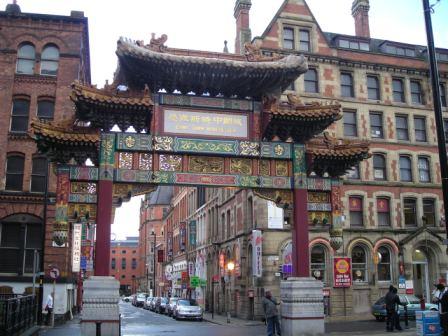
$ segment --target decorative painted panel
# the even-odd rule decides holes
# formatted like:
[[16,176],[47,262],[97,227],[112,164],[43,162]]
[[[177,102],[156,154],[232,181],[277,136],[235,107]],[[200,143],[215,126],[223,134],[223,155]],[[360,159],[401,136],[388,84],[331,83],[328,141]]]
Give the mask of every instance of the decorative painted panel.
[[71,166],[70,169],[70,179],[72,180],[85,181],[97,181],[99,177],[99,173],[98,168],[94,167],[79,167]]
[[174,139],[173,137],[165,136],[155,136],[154,139],[154,150],[157,151],[173,151],[173,147]]
[[334,227],[338,228],[342,227],[342,210],[341,191],[341,187],[342,183],[340,179],[332,179],[331,182],[332,186],[331,187],[331,196],[332,210],[332,214],[334,221]]
[[253,102],[248,100],[244,100],[221,98],[213,98],[192,96],[180,95],[169,95],[161,94],[159,100],[160,104],[165,105],[189,106],[192,107],[208,107],[213,108],[230,110],[249,111],[253,111]]
[[294,144],[293,166],[294,176],[294,187],[300,189],[306,188],[307,179],[306,164],[305,147],[304,145]]
[[175,138],[174,143],[174,151],[187,152],[198,153],[227,154],[231,154],[238,155],[238,146],[239,142],[235,140],[231,141],[221,140],[203,140],[197,139],[179,138]]
[[113,172],[115,160],[115,155],[114,151],[115,147],[115,134],[106,133],[101,134],[100,153],[100,165],[99,178],[103,180],[113,180]]
[[270,161],[268,160],[260,160],[259,163],[259,175],[265,176],[269,176],[270,174]]
[[286,161],[275,161],[276,172],[275,173],[276,176],[287,176],[289,175],[288,168],[288,162]]
[[281,159],[291,159],[292,157],[291,152],[292,144],[287,143],[269,142],[262,142],[261,145],[261,155],[264,157],[274,158]]
[[330,193],[324,192],[308,192],[307,198],[308,196],[308,202],[313,203],[330,203]]
[[240,155],[249,156],[259,156],[260,154],[260,147],[259,143],[255,142],[245,141],[241,141],[240,144]]
[[123,169],[132,169],[133,167],[133,153],[131,152],[120,152],[118,156],[118,168]]
[[307,182],[307,189],[310,190],[317,190],[330,191],[331,189],[331,179],[319,178],[308,177]]
[[188,162],[188,171],[194,173],[211,173],[224,174],[224,158],[218,157],[212,157],[190,156]]
[[152,150],[152,136],[148,134],[118,133],[117,136],[117,150],[140,151],[148,151]]
[[331,212],[332,208],[331,204],[329,203],[308,203],[308,211],[320,211]]
[[230,172],[235,174],[250,175],[252,174],[252,163],[251,159],[241,159],[231,158],[230,161]]
[[70,185],[70,190],[72,194],[96,194],[97,192],[97,187],[96,183],[86,182],[72,182]]
[[68,167],[58,167],[57,170],[56,200],[55,225],[56,228],[63,231],[68,230],[68,219],[67,214],[69,198],[70,190],[70,171]]
[[159,156],[159,166],[161,171],[181,171],[182,169],[182,157],[177,155],[163,155],[163,154]]
[[91,204],[92,203],[96,204],[97,202],[97,195],[87,194],[70,194],[69,197],[69,202],[72,203],[87,203]]
[[332,219],[331,212],[315,211],[309,211],[308,214],[308,219],[310,224],[317,225],[331,225],[332,223]]
[[139,153],[139,169],[142,170],[151,170],[152,168],[152,154],[148,153]]
[[70,218],[81,217],[85,217],[88,212],[89,221],[93,223],[96,219],[97,211],[97,205],[95,204],[69,204],[68,211],[68,215]]

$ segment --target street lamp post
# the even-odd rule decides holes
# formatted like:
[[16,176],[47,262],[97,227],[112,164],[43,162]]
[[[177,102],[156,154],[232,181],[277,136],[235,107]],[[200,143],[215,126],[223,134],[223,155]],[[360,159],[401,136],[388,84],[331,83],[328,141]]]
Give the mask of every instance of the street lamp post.
[[152,231],[151,234],[154,238],[153,245],[153,295],[155,298],[156,294],[156,236],[155,231]]
[[[230,287],[231,280],[231,276],[234,270],[235,266],[234,262],[232,261],[228,261],[227,265],[228,277],[229,280],[228,281]],[[230,302],[227,302],[226,308],[227,310],[227,323],[230,323],[230,317],[229,306]],[[229,299],[228,301],[230,301]],[[230,292],[230,289],[229,290]]]
[[444,213],[446,233],[448,239],[448,164],[446,142],[444,130],[441,101],[439,77],[434,41],[431,17],[431,13],[434,9],[429,4],[429,0],[423,0],[423,5],[427,38],[428,48],[428,57],[430,65],[430,73],[432,88],[436,127],[438,142],[439,156],[442,185],[442,189],[444,205]]

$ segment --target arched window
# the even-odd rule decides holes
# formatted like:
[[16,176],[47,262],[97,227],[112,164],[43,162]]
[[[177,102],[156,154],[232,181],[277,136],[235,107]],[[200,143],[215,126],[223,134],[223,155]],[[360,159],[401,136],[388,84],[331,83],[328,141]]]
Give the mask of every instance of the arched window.
[[42,239],[42,223],[39,218],[25,214],[16,214],[5,218],[0,221],[0,273],[12,273],[20,275],[33,272],[33,263],[35,259],[34,250],[40,253]]
[[16,73],[21,74],[34,74],[35,58],[36,54],[35,53],[35,48],[32,44],[28,43],[24,43],[19,47],[17,56],[17,60]]
[[351,256],[352,260],[352,277],[354,282],[367,282],[368,280],[367,256],[366,250],[363,246],[357,245],[352,250]]
[[380,246],[382,247],[379,247],[377,252],[378,256],[378,262],[377,271],[378,281],[391,281],[392,279],[391,258],[391,253],[389,248],[385,246]]
[[16,133],[26,133],[28,129],[29,111],[29,100],[21,98],[13,99],[13,104],[12,108],[11,117],[10,131]]
[[321,245],[314,245],[311,251],[311,274],[315,279],[320,280],[324,282],[326,281],[326,254],[325,247]]
[[45,179],[47,171],[47,161],[45,158],[41,157],[36,157],[38,158],[33,158],[32,166],[31,181],[31,192],[38,192],[42,193],[45,192]]
[[43,49],[41,59],[41,74],[43,75],[56,76],[57,74],[59,58],[59,49],[54,45],[48,45]]
[[15,154],[7,156],[6,173],[6,177],[5,190],[14,191],[21,191],[23,188],[24,161],[24,156],[22,155]]
[[42,119],[47,120],[52,120],[54,117],[54,101],[46,99],[47,100],[40,100],[38,101],[37,112],[37,117],[42,120]]

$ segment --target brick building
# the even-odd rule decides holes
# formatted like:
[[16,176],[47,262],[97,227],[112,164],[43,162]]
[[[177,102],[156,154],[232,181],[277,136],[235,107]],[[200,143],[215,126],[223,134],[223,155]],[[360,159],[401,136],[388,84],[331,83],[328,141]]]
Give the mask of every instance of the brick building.
[[[28,129],[33,118],[50,121],[60,121],[72,117],[74,111],[70,97],[70,84],[77,79],[90,82],[90,71],[88,29],[88,21],[82,12],[72,11],[69,16],[23,13],[17,4],[8,4],[5,11],[0,11],[0,99],[2,103],[0,107],[0,177],[0,286],[2,291],[20,294],[30,291],[32,279],[34,252],[40,257],[40,266],[45,273],[44,295],[50,292],[49,264],[60,269],[60,276],[57,282],[55,302],[55,314],[60,315],[66,314],[75,303],[75,281],[72,275],[70,265],[70,250],[64,245],[60,247],[53,243],[54,199],[56,186],[53,166],[47,169],[47,160],[37,152],[36,144],[28,134]],[[49,171],[47,213],[44,209],[47,171]],[[44,246],[46,251],[42,259],[41,251]]]
[[[350,170],[343,182],[343,245],[337,253],[331,248],[329,229],[332,222],[331,213],[309,207],[311,275],[325,283],[326,311],[332,315],[369,313],[371,304],[385,293],[390,284],[398,286],[399,280],[407,280],[415,295],[429,300],[433,282],[446,281],[448,262],[443,244],[445,235],[440,170],[426,47],[371,38],[368,13],[370,7],[369,0],[354,0],[351,10],[354,18],[356,35],[352,36],[323,32],[304,0],[285,0],[261,36],[252,39],[249,26],[250,0],[237,0],[235,7],[236,29],[236,51],[240,53],[245,42],[258,43],[264,55],[281,54],[303,54],[308,58],[309,71],[298,79],[285,93],[297,93],[304,102],[337,100],[342,104],[343,118],[328,128],[330,135],[352,139],[369,139],[372,157]],[[280,280],[289,274],[291,261],[291,230],[290,209],[280,209],[248,190],[224,189],[207,189],[204,203],[189,210],[188,204],[197,204],[197,195],[193,188],[175,189],[173,209],[166,221],[166,233],[173,236],[172,262],[168,265],[173,272],[173,288],[182,282],[173,266],[189,271],[189,263],[194,265],[192,273],[204,279],[203,285],[193,290],[179,291],[180,295],[193,295],[209,309],[214,305],[214,311],[247,318],[262,317],[259,301],[268,288],[278,297]],[[343,255],[352,258],[352,286],[345,291],[333,287],[332,257]],[[448,66],[448,49],[437,49],[445,123],[448,128],[447,96]],[[252,267],[253,249],[253,230],[260,230],[263,237],[263,271],[261,277],[254,276]],[[183,221],[187,231],[185,252],[177,248]],[[315,204],[328,202],[319,193],[309,192],[308,201]],[[235,261],[235,270],[231,272],[225,269],[228,260]],[[280,221],[278,211],[283,212]]]
[[140,209],[139,244],[139,271],[138,284],[136,290],[148,292],[148,294],[150,289],[154,289],[154,258],[156,258],[156,288],[160,287],[160,284],[164,281],[162,265],[157,262],[157,250],[164,251],[165,249],[164,229],[162,225],[162,220],[167,214],[170,207],[171,200],[173,193],[173,187],[158,187],[154,192],[146,195],[144,200],[142,200]]
[[126,237],[126,240],[115,240],[111,241],[111,247],[110,275],[120,282],[120,295],[129,295],[136,292],[137,286],[137,280],[140,274],[139,241],[139,237]]

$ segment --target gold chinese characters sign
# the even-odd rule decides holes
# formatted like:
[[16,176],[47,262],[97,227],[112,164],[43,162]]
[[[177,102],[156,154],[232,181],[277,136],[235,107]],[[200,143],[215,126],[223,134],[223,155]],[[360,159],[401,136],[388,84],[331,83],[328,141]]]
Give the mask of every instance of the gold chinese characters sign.
[[164,132],[172,134],[180,134],[197,135],[211,137],[215,137],[248,138],[248,116],[244,114],[209,113],[200,111],[185,111],[168,109],[164,111]]

